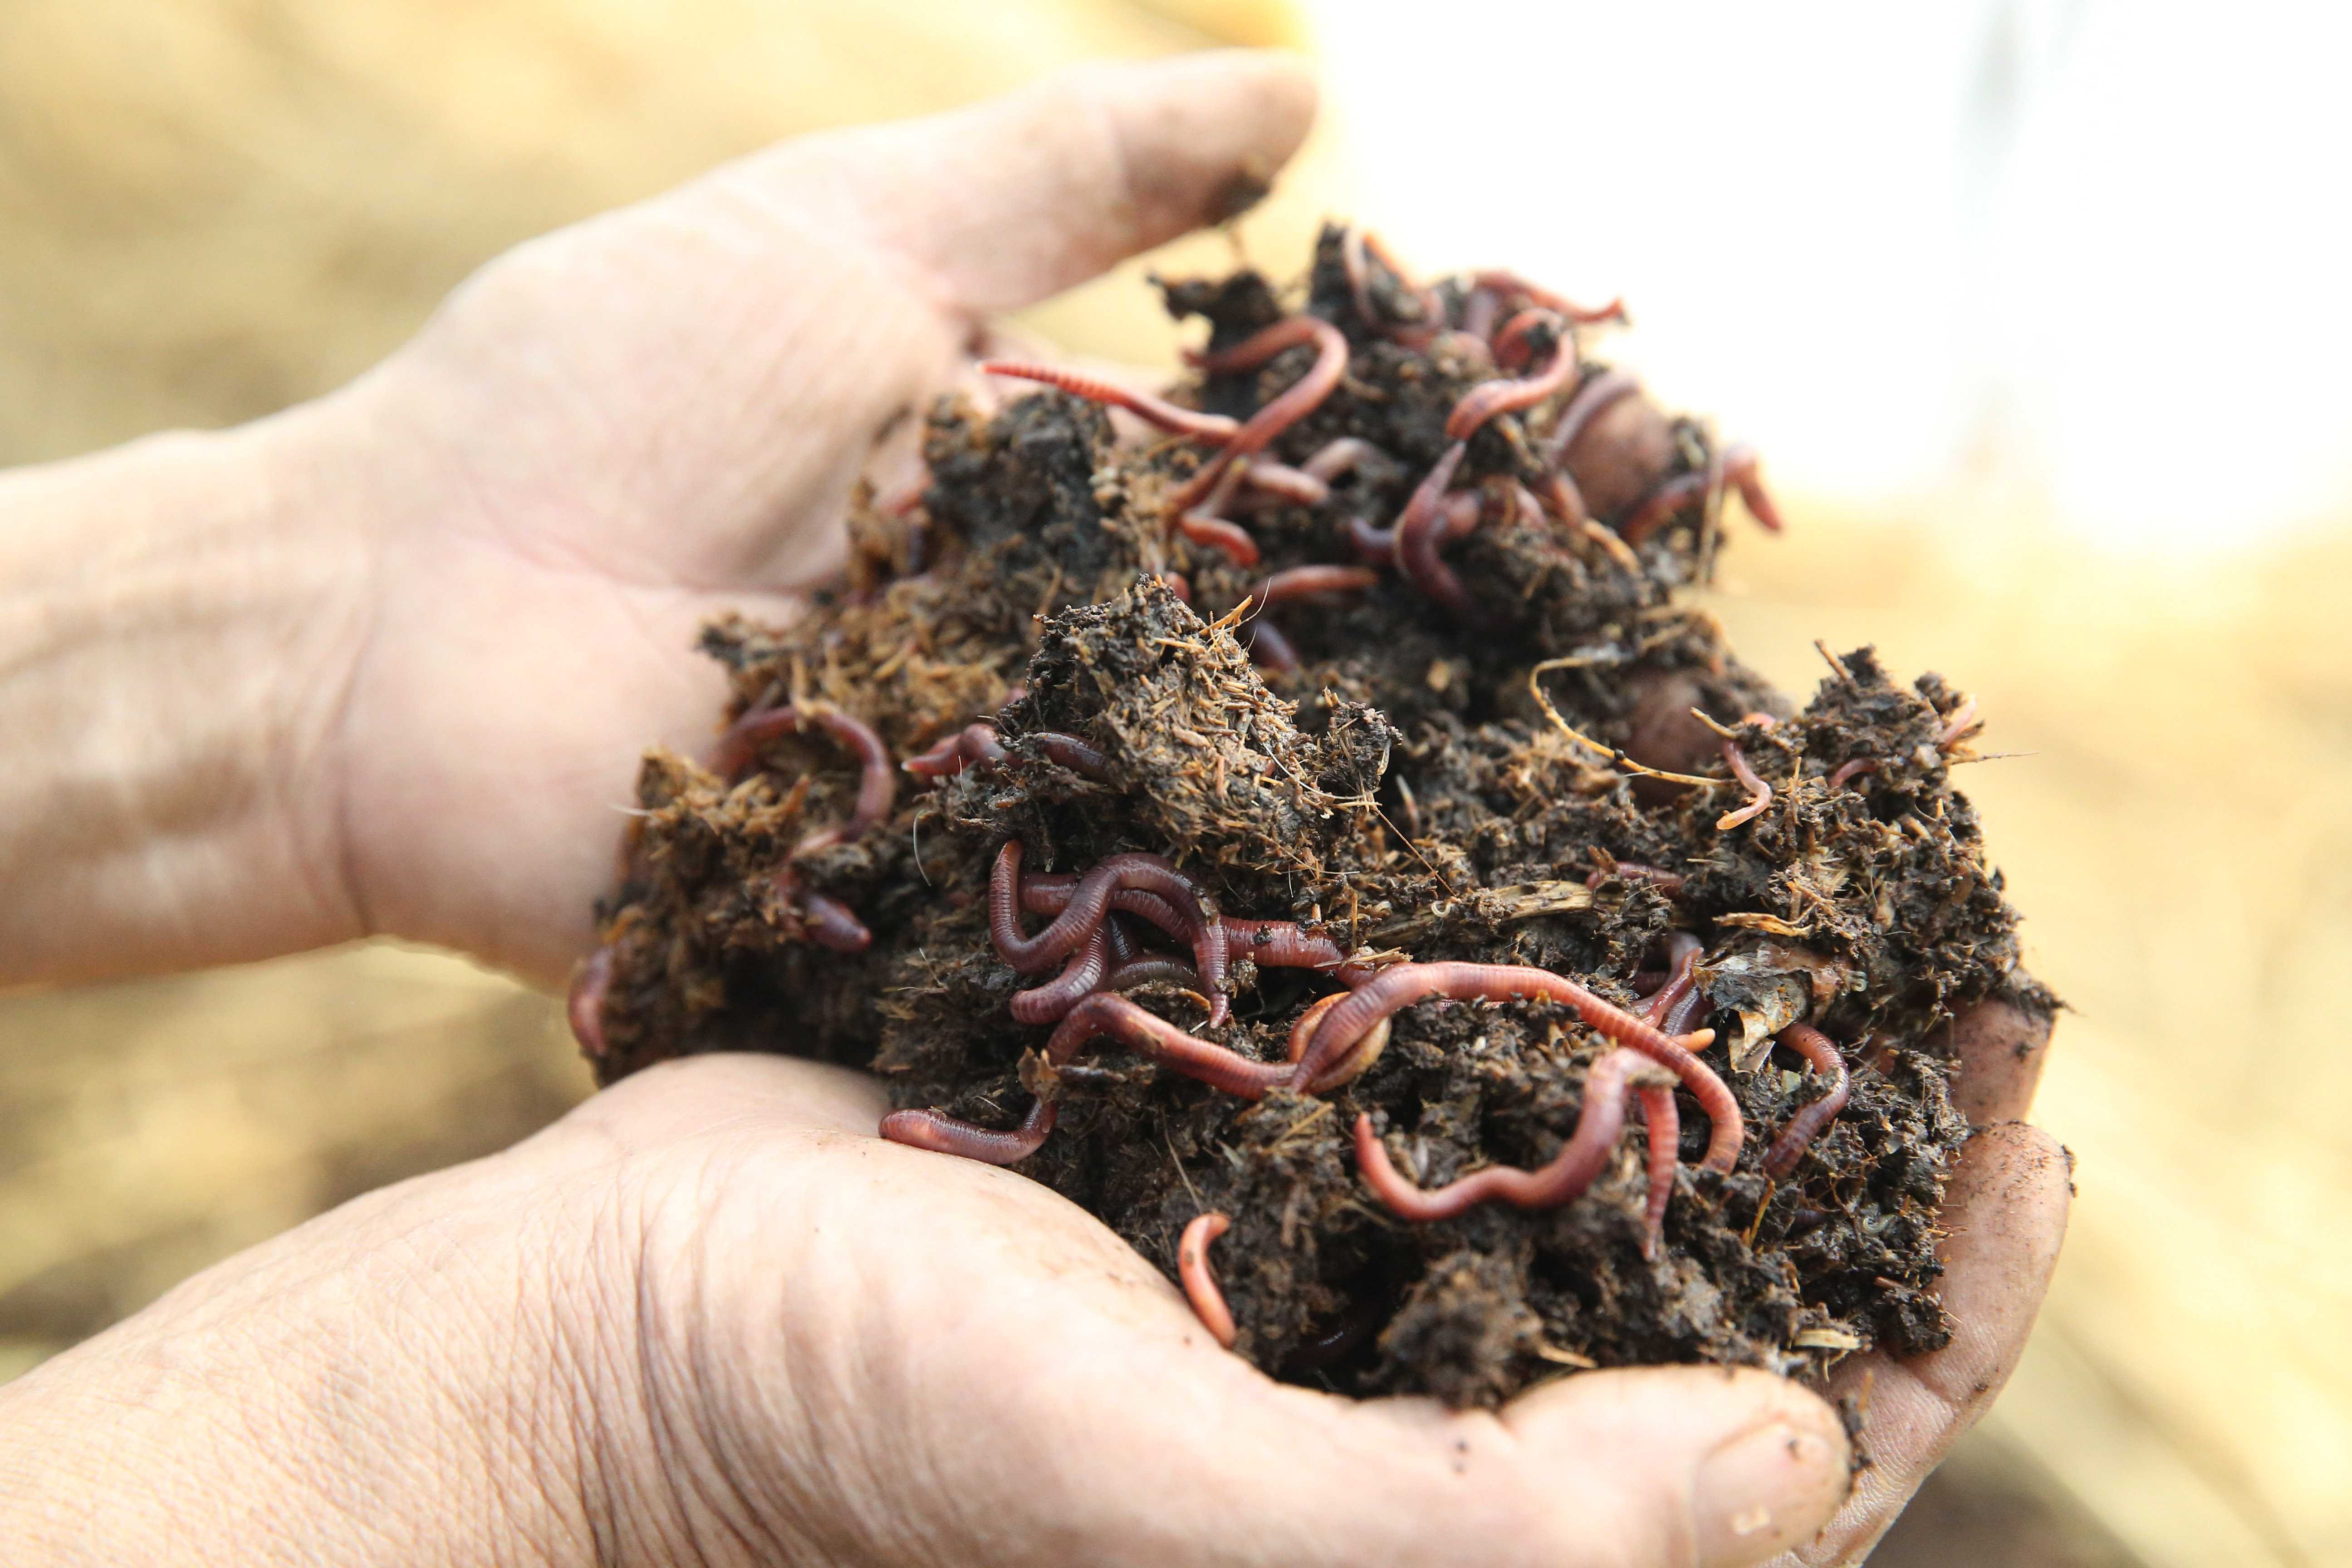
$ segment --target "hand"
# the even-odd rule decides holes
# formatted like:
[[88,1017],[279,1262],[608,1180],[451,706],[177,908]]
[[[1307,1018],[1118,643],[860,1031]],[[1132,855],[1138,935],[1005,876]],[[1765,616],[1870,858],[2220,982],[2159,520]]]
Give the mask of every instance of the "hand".
[[1078,71],[970,111],[784,143],[661,197],[531,242],[486,267],[404,350],[297,426],[371,543],[365,638],[353,656],[336,731],[340,862],[364,929],[440,941],[544,980],[559,976],[589,942],[592,900],[606,889],[637,754],[654,741],[699,752],[713,735],[725,691],[717,666],[692,650],[699,626],[728,607],[778,622],[836,556],[846,490],[886,429],[912,429],[976,344],[982,319],[1052,294],[1201,223],[1244,170],[1263,177],[1291,153],[1312,115],[1313,87],[1286,57],[1234,53]]
[[[26,1563],[311,1560],[1049,1564],[1750,1564],[1792,1546],[1804,1563],[1832,1561],[1873,1541],[1939,1450],[2007,1375],[2047,1274],[2065,1203],[2064,1162],[2038,1133],[2000,1126],[1971,1143],[1956,1194],[1948,1293],[1963,1331],[1938,1356],[1876,1367],[1869,1441],[1879,1460],[1846,1504],[1846,1446],[1834,1414],[1799,1386],[1759,1373],[1675,1367],[1573,1374],[1495,1413],[1449,1413],[1421,1400],[1351,1401],[1273,1383],[1211,1342],[1176,1290],[1106,1229],[1047,1189],[1006,1172],[876,1140],[883,1095],[870,1079],[781,1058],[707,1057],[649,1068],[509,1153],[372,1194],[193,1280],[153,1308],[0,1391],[0,1531]],[[1975,1080],[1999,1110],[2032,1076],[2013,1055]],[[1992,1065],[2014,1042],[1983,1023],[1965,1034],[1972,1067]]]

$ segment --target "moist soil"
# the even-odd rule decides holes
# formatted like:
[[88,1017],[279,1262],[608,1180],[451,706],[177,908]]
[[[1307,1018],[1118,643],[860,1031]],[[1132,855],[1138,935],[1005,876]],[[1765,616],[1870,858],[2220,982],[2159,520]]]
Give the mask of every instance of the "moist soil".
[[[1351,281],[1347,233],[1333,227],[1287,292],[1257,273],[1160,285],[1172,316],[1206,319],[1213,351],[1303,309],[1348,337],[1345,378],[1265,455],[1296,467],[1347,435],[1372,450],[1316,505],[1268,495],[1240,517],[1265,556],[1248,570],[1166,526],[1166,497],[1217,449],[1147,429],[1058,389],[944,403],[928,417],[929,486],[915,501],[857,498],[846,574],[789,626],[725,620],[703,642],[732,676],[732,717],[784,703],[854,714],[904,759],[985,718],[1006,754],[939,782],[906,776],[885,821],[833,843],[859,791],[859,759],[817,726],[774,740],[737,779],[663,750],[645,759],[623,884],[601,910],[610,981],[590,1054],[604,1082],[667,1058],[718,1049],[779,1050],[875,1070],[896,1101],[1009,1130],[1041,1091],[1059,1099],[1059,1127],[1017,1170],[1081,1204],[1174,1278],[1179,1233],[1204,1210],[1232,1216],[1211,1255],[1247,1358],[1272,1374],[1357,1394],[1403,1393],[1485,1405],[1579,1367],[1709,1361],[1802,1373],[1868,1347],[1906,1355],[1943,1346],[1952,1331],[1937,1294],[1937,1210],[1967,1125],[1948,1099],[1954,1013],[1996,994],[2042,1011],[2053,1003],[2018,970],[2015,924],[1969,801],[1950,785],[1974,710],[1937,675],[1897,685],[1866,647],[1838,656],[1801,711],[1740,665],[1691,591],[1710,575],[1736,507],[1706,493],[1631,545],[1614,531],[1654,489],[1721,456],[1705,426],[1625,397],[1548,466],[1547,440],[1575,390],[1606,370],[1579,327],[1580,375],[1552,397],[1479,429],[1453,483],[1484,500],[1477,529],[1444,550],[1472,605],[1451,610],[1392,569],[1366,589],[1262,609],[1245,599],[1270,572],[1360,559],[1349,520],[1388,527],[1445,450],[1448,411],[1496,369],[1476,328],[1496,311],[1470,278],[1423,290],[1373,257]],[[1707,1060],[1742,1103],[1748,1137],[1735,1171],[1700,1170],[1709,1121],[1681,1091],[1682,1158],[1657,1256],[1644,1258],[1643,1133],[1632,1117],[1612,1165],[1573,1203],[1532,1212],[1493,1202],[1434,1225],[1391,1215],[1359,1177],[1350,1129],[1368,1111],[1402,1170],[1431,1188],[1486,1165],[1540,1166],[1576,1126],[1586,1071],[1609,1044],[1555,1004],[1424,1002],[1396,1014],[1386,1051],[1357,1079],[1320,1098],[1277,1089],[1249,1103],[1101,1042],[1055,1070],[1037,1054],[1051,1027],[1015,1023],[1007,1001],[1038,981],[1001,963],[987,930],[991,861],[1009,837],[1024,845],[1026,871],[1075,872],[1123,850],[1167,857],[1226,915],[1305,921],[1360,956],[1541,966],[1628,1007],[1659,984],[1669,933],[1696,935]],[[1293,1021],[1336,980],[1240,960],[1224,1026],[1180,979],[1129,992],[1144,1007],[1247,1056],[1279,1060]],[[1852,1100],[1782,1179],[1765,1174],[1763,1152],[1824,1084],[1771,1036],[1800,1020],[1828,1032],[1848,1062]],[[1306,344],[1244,374],[1194,376],[1171,395],[1188,405],[1244,419],[1307,374]],[[804,894],[837,900],[872,933],[855,953],[815,942]],[[1726,733],[1774,792],[1761,814],[1727,829],[1717,819],[1750,798],[1728,775]],[[1575,480],[1593,523],[1514,499],[1557,467]],[[1105,765],[1075,773],[1033,737],[1076,735]],[[1297,650],[1295,669],[1253,662],[1262,616]],[[1634,762],[1709,781],[1679,784],[1633,772]]]

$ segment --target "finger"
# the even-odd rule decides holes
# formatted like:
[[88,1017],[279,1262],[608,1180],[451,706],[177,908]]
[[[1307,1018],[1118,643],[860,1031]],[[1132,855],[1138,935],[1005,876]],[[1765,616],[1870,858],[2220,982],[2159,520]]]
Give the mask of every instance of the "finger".
[[1221,206],[1242,182],[1264,182],[1297,149],[1314,115],[1316,90],[1304,61],[1284,53],[1233,50],[1202,53],[1146,64],[1093,65],[1060,74],[1027,90],[950,114],[797,141],[751,160],[740,172],[799,209],[829,215],[932,280],[940,302],[967,312],[998,311],[1030,303],[1085,280],[1123,258],[1223,216]]
[[2046,1058],[2053,1021],[2047,1016],[1997,997],[1965,1010],[1950,1026],[1943,1042],[1957,1067],[1952,1082],[1952,1100],[1974,1127],[1987,1127],[2027,1115]]
[[1873,1460],[1829,1530],[1790,1560],[1807,1564],[1849,1562],[1873,1544],[1953,1443],[1987,1408],[2013,1371],[2050,1280],[2065,1227],[2071,1191],[2069,1157],[2049,1135],[2024,1124],[2010,1123],[1979,1131],[1966,1146],[1946,1198],[1942,1296],[1955,1323],[1954,1340],[1943,1350],[1903,1362],[1874,1353],[1842,1367],[1831,1381],[1832,1396],[1852,1394],[1867,1403],[1864,1439]]

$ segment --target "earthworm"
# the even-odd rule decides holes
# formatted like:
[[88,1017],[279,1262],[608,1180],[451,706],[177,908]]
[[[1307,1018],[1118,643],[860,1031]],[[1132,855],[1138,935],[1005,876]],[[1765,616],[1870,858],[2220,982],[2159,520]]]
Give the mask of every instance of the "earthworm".
[[[1262,967],[1316,968],[1339,974],[1346,963],[1346,954],[1336,941],[1328,935],[1311,934],[1295,921],[1223,917],[1229,957],[1247,957]],[[1370,973],[1359,967],[1358,974]]]
[[1195,1314],[1222,1348],[1231,1350],[1237,1337],[1236,1324],[1225,1302],[1208,1258],[1208,1247],[1228,1231],[1232,1220],[1223,1213],[1206,1212],[1192,1219],[1181,1234],[1178,1249],[1178,1269],[1182,1287]]
[[1548,310],[1522,311],[1498,334],[1498,344],[1526,333],[1531,316],[1538,325],[1548,319],[1555,331],[1555,347],[1551,362],[1542,373],[1520,378],[1486,381],[1473,387],[1460,398],[1448,418],[1444,431],[1450,440],[1464,441],[1493,417],[1533,406],[1559,390],[1577,370],[1575,344],[1562,319]]
[[1178,600],[1189,606],[1193,600],[1190,583],[1182,574],[1172,571],[1164,571],[1159,574],[1159,580]]
[[[1672,1078],[1634,1049],[1618,1048],[1599,1057],[1588,1072],[1576,1128],[1553,1159],[1534,1171],[1499,1165],[1486,1167],[1433,1191],[1421,1189],[1395,1169],[1368,1112],[1360,1113],[1353,1131],[1360,1173],[1387,1207],[1409,1221],[1426,1224],[1453,1218],[1486,1201],[1501,1201],[1523,1209],[1558,1208],[1582,1195],[1610,1160],[1624,1128],[1627,1092],[1656,1087],[1671,1100]],[[1664,1204],[1657,1195],[1658,1174],[1663,1169],[1667,1193],[1672,1191],[1674,1150],[1667,1145],[1663,1163],[1658,1152],[1667,1127],[1656,1120],[1650,1124],[1652,1205],[1663,1216]]]
[[1027,738],[1049,762],[1096,782],[1108,781],[1111,767],[1108,757],[1076,736],[1056,731],[1036,731]]
[[860,757],[861,783],[852,815],[845,823],[805,839],[794,849],[795,856],[832,843],[853,839],[889,816],[896,799],[897,777],[887,746],[867,724],[828,704],[813,704],[804,710],[789,706],[747,711],[725,731],[711,755],[710,771],[731,781],[750,766],[764,745],[782,735],[814,722]]
[[1375,1297],[1364,1296],[1355,1300],[1344,1312],[1337,1325],[1318,1337],[1302,1342],[1286,1363],[1286,1371],[1296,1373],[1316,1372],[1337,1362],[1360,1343],[1376,1326],[1382,1310],[1381,1303]]
[[1658,990],[1644,999],[1641,1017],[1654,1026],[1659,1026],[1694,989],[1696,963],[1703,949],[1696,937],[1680,931],[1672,933],[1669,940],[1670,960],[1666,979]]
[[1442,503],[1446,489],[1466,452],[1466,444],[1459,439],[1444,454],[1416,489],[1392,531],[1397,569],[1423,593],[1459,616],[1466,618],[1475,612],[1475,603],[1458,577],[1437,554],[1435,531],[1444,513]]
[[1230,440],[1241,427],[1238,422],[1227,416],[1187,409],[1150,394],[1139,392],[1060,366],[1006,361],[987,361],[978,366],[982,373],[1041,383],[1096,402],[1120,407],[1167,432],[1202,440]]
[[1035,1100],[1019,1128],[1007,1131],[992,1131],[931,1109],[898,1110],[885,1116],[878,1126],[879,1136],[894,1142],[997,1165],[1010,1165],[1037,1152],[1055,1128],[1058,1107],[1053,1100]]
[[1679,894],[1686,884],[1685,877],[1651,865],[1615,858],[1607,869],[1597,868],[1586,878],[1586,887],[1596,889],[1611,879],[1627,882],[1646,882],[1657,888],[1662,893],[1670,898]]
[[[1177,941],[1190,944],[1196,941],[1201,921],[1159,894],[1141,889],[1122,888],[1111,893],[1109,910],[1122,911],[1148,921]],[[1056,916],[1067,908],[1081,879],[1075,873],[1034,874],[1022,879],[1020,892],[1022,906],[1027,912]]]
[[802,914],[803,931],[814,943],[836,952],[851,954],[865,952],[872,942],[871,932],[846,906],[824,895],[796,889],[798,906]]
[[1354,469],[1365,458],[1378,450],[1371,443],[1360,437],[1341,437],[1329,441],[1320,447],[1301,465],[1301,471],[1328,483],[1334,481]]
[[1120,995],[1098,990],[1082,998],[1056,1026],[1045,1049],[1049,1063],[1064,1065],[1096,1038],[1108,1037],[1151,1061],[1234,1096],[1254,1101],[1291,1079],[1296,1069],[1291,1062],[1261,1062],[1192,1035]]
[[1292,567],[1269,574],[1253,593],[1262,606],[1269,607],[1305,597],[1326,594],[1359,592],[1370,588],[1379,581],[1379,573],[1366,566],[1323,563]]
[[1275,498],[1307,507],[1318,506],[1329,498],[1329,486],[1323,479],[1302,469],[1259,458],[1241,470],[1244,481]]
[[1648,1190],[1645,1204],[1645,1226],[1643,1253],[1645,1259],[1654,1259],[1663,1240],[1664,1215],[1675,1186],[1679,1143],[1679,1117],[1672,1085],[1637,1085],[1636,1092],[1643,1107],[1648,1136]]
[[1766,1173],[1775,1179],[1784,1178],[1792,1171],[1811,1142],[1847,1104],[1851,1079],[1843,1056],[1833,1041],[1817,1028],[1801,1023],[1789,1025],[1774,1037],[1805,1058],[1812,1068],[1832,1079],[1828,1092],[1795,1112],[1762,1160]]
[[[1391,1019],[1382,1018],[1335,1065],[1319,1072],[1312,1080],[1292,1086],[1315,1094],[1325,1094],[1354,1079],[1376,1061],[1388,1043],[1391,1030]],[[1295,1065],[1302,1060],[1323,1017],[1349,994],[1345,991],[1330,994],[1307,1005],[1288,1034],[1286,1059]]]
[[1017,1023],[1035,1026],[1058,1020],[1082,997],[1097,989],[1103,980],[1108,965],[1108,939],[1104,927],[1098,926],[1072,955],[1062,972],[1047,984],[1015,994],[1009,1002],[1009,1013]]
[[1561,975],[1534,967],[1442,962],[1399,964],[1384,969],[1332,1007],[1314,1034],[1295,1081],[1311,1083],[1377,1020],[1431,997],[1496,1002],[1517,999],[1549,1001],[1570,1006],[1590,1028],[1673,1069],[1707,1113],[1712,1122],[1709,1147],[1702,1165],[1727,1172],[1734,1167],[1745,1133],[1738,1103],[1718,1076],[1691,1053],[1690,1045],[1704,1047],[1714,1039],[1710,1030],[1674,1037]]
[[[1136,958],[1141,950],[1137,937],[1132,931],[1128,921],[1114,906],[1113,910],[1107,914],[1101,929],[1106,939],[1108,960],[1113,966],[1121,965]],[[1035,908],[1028,904],[1024,896],[1024,908]]]
[[1001,763],[1006,756],[994,726],[984,720],[971,724],[922,752],[908,758],[901,765],[906,771],[926,778],[950,777],[974,765]]
[[1937,742],[1937,750],[1949,750],[1977,723],[1978,703],[1976,698],[1972,695],[1966,698],[1953,711],[1940,731]]
[[1292,673],[1301,668],[1301,660],[1294,646],[1274,623],[1260,616],[1252,622],[1248,652],[1253,663],[1261,668],[1276,673]]
[[1082,874],[1061,914],[1034,939],[1021,935],[1016,904],[1023,849],[1019,839],[1012,839],[1000,851],[992,869],[990,894],[990,930],[1000,957],[1017,973],[1034,973],[1077,948],[1102,923],[1115,890],[1132,887],[1157,893],[1180,910],[1193,910],[1195,965],[1210,990],[1211,1023],[1222,1023],[1230,1010],[1223,987],[1226,965],[1223,926],[1208,913],[1196,886],[1162,857],[1140,853],[1114,854]]
[[1609,370],[1583,384],[1564,409],[1548,437],[1540,458],[1548,469],[1559,470],[1569,449],[1595,416],[1622,397],[1640,392],[1637,379],[1623,371]]
[[1663,481],[1616,530],[1628,543],[1636,544],[1681,510],[1727,482],[1738,489],[1750,514],[1769,531],[1782,531],[1786,526],[1761,484],[1759,457],[1750,447],[1734,446],[1711,457],[1706,468]]
[[1660,1032],[1671,1038],[1680,1038],[1691,1032],[1690,1025],[1706,1009],[1707,998],[1695,984],[1666,1008],[1655,1024]]
[[1842,764],[1828,776],[1825,786],[1832,790],[1838,789],[1855,777],[1878,772],[1880,764],[1876,759],[1869,757],[1853,758]]
[[599,945],[581,964],[572,980],[567,997],[567,1016],[572,1030],[585,1057],[599,1061],[606,1056],[609,1047],[604,1026],[604,1007],[614,976],[616,960],[614,947],[609,942]]
[[1561,296],[1506,269],[1491,268],[1474,273],[1470,279],[1473,289],[1483,289],[1505,296],[1519,294],[1531,304],[1560,315],[1570,322],[1582,326],[1612,321],[1622,322],[1627,317],[1622,299],[1612,300],[1607,306],[1593,310],[1578,307]]
[[1237,481],[1238,470],[1229,470],[1216,479],[1206,497],[1195,504],[1185,505],[1176,515],[1176,528],[1189,542],[1202,547],[1220,551],[1238,568],[1245,570],[1257,564],[1261,555],[1254,537],[1246,530],[1219,515],[1230,502]]
[[1749,795],[1749,804],[1721,815],[1715,825],[1718,831],[1727,831],[1753,819],[1769,805],[1773,797],[1772,786],[1755,772],[1737,742],[1727,738],[1721,744],[1724,757],[1735,777]]
[[1548,474],[1542,482],[1541,500],[1546,509],[1566,524],[1581,529],[1592,527],[1582,496],[1572,477],[1564,470],[1556,470]]
[[1145,954],[1131,958],[1110,970],[1104,977],[1098,988],[1105,991],[1122,992],[1157,982],[1169,982],[1200,995],[1203,984],[1193,966],[1178,958],[1157,954]]
[[1196,365],[1213,375],[1255,369],[1293,346],[1312,342],[1318,351],[1315,363],[1297,383],[1259,408],[1169,501],[1169,510],[1181,516],[1209,494],[1229,465],[1252,457],[1318,406],[1344,375],[1349,357],[1346,337],[1332,324],[1309,315],[1296,315],[1280,320],[1229,349],[1189,356]]

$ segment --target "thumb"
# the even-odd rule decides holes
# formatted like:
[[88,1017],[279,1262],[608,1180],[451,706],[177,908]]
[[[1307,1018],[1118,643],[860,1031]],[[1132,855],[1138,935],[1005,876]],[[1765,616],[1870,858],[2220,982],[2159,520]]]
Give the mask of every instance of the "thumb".
[[1316,89],[1304,60],[1280,52],[1225,49],[1147,63],[1092,65],[1066,71],[1024,90],[952,113],[797,140],[741,162],[728,174],[802,214],[823,216],[919,271],[941,306],[969,314],[1016,309],[1085,280],[1125,258],[1216,219],[1238,188],[1268,179],[1299,147],[1315,112]]

